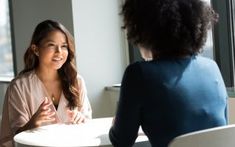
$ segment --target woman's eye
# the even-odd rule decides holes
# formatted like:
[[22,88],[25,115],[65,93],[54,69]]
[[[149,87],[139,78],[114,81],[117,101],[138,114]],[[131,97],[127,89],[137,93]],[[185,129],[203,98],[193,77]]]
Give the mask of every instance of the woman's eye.
[[53,44],[48,44],[49,48],[50,47],[56,46]]
[[57,46],[54,44],[48,44],[47,47],[48,45],[48,49],[55,50],[56,50]]
[[58,48],[65,50],[69,49],[68,48],[68,45],[67,44],[63,45],[59,46],[61,45],[57,45],[53,43],[49,43],[46,45],[48,49],[55,50],[60,49]]
[[64,45],[60,48],[65,49],[67,50],[68,48],[68,46],[66,45]]

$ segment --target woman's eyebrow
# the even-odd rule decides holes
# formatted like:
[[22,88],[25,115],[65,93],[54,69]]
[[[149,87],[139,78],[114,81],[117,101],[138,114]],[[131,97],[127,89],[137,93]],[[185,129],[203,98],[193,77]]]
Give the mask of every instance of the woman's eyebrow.
[[[50,43],[50,42],[54,43],[56,42],[50,39],[47,40],[45,40],[45,43]],[[67,46],[68,43],[66,41],[61,43],[64,45],[66,44]]]

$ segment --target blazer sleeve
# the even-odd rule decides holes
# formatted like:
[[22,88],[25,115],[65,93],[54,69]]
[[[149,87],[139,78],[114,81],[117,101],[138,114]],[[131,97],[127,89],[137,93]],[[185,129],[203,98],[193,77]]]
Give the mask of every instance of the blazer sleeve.
[[137,63],[133,65],[129,66],[126,70],[123,77],[121,86],[119,102],[118,101],[118,106],[114,123],[109,132],[110,141],[111,141],[114,146],[123,147],[131,146],[134,144],[138,134],[139,127],[141,123],[141,100],[143,96],[141,87],[143,86],[143,78],[141,74],[141,71]]
[[81,113],[88,119],[92,119],[92,111],[91,107],[87,93],[87,90],[86,85],[84,80],[80,75],[79,78],[81,82],[81,86],[83,90],[82,96],[83,100],[83,106],[81,110]]
[[1,125],[0,140],[0,146],[5,146],[3,145],[10,146],[13,144],[13,137],[18,129],[23,126],[28,122],[30,115],[29,117],[29,112],[28,107],[25,102],[24,97],[22,94],[22,91],[17,84],[10,84],[6,92],[4,101],[3,110],[2,121]]

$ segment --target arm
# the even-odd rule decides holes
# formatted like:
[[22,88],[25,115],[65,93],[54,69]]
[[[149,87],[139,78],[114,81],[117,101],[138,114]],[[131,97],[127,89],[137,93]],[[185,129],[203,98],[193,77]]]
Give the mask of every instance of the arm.
[[30,120],[32,116],[32,111],[28,105],[28,103],[25,95],[23,90],[21,89],[23,85],[19,85],[12,82],[8,87],[5,96],[3,108],[3,112],[2,119],[0,137],[0,146],[11,146],[9,145],[13,143],[13,136],[18,133],[25,130],[29,129],[33,127],[31,123],[29,123]]
[[6,106],[7,104],[9,122],[12,132],[13,130],[13,134],[19,133],[18,132],[18,130],[25,125],[29,121],[31,116],[29,106],[28,108],[27,101],[23,93],[22,92],[22,91],[17,84],[11,84],[8,88],[5,98],[7,101]]
[[53,105],[51,102],[49,102],[48,98],[45,98],[45,99],[41,104],[37,110],[27,123],[23,126],[19,128],[16,132],[17,133],[19,133],[23,131],[39,127],[46,124],[51,123],[56,123],[57,121],[56,122],[56,117],[54,116],[56,116],[54,111],[50,109],[50,106]]
[[88,119],[92,119],[92,111],[91,107],[87,94],[87,92],[84,80],[83,79],[81,76],[78,76],[78,81],[80,81],[80,87],[82,90],[81,96],[83,100],[83,102],[81,110],[77,110],[79,109],[77,108],[73,110],[67,110],[68,116],[70,117],[70,121],[68,122],[75,124],[79,124],[84,122]]
[[87,94],[87,89],[85,83],[85,82],[81,76],[80,75],[81,86],[83,90],[82,96],[83,98],[83,106],[81,112],[85,117],[87,119],[92,119],[92,111],[91,107]]
[[[32,129],[40,126],[44,123],[50,123],[55,121],[55,112],[54,112],[48,107],[53,104],[48,101],[47,97],[36,110],[35,114],[29,105],[28,100],[27,94],[25,94],[24,90],[22,90],[23,85],[14,84],[13,86],[9,87],[9,91],[7,93],[8,104],[9,116],[9,122],[13,131],[13,134],[16,134],[25,130]],[[34,114],[32,115],[33,112]]]
[[220,94],[224,97],[226,105],[225,110],[225,115],[224,113],[226,120],[226,124],[230,123],[227,121],[229,120],[228,115],[228,96],[225,84],[223,78],[219,69],[219,68],[215,62],[214,63],[216,66],[217,71],[214,73],[218,73],[218,78],[220,82],[219,81],[220,85],[219,84],[220,88],[219,87],[220,91],[221,89]]
[[143,85],[142,81],[141,72],[139,68],[138,64],[133,64],[135,65],[132,65],[127,68],[123,77],[120,94],[119,102],[116,115],[113,126],[111,128],[109,134],[110,140],[114,146],[122,146],[124,147],[133,145],[138,134],[138,130],[141,123],[141,118],[140,114],[141,110],[141,99],[143,96],[141,86]]

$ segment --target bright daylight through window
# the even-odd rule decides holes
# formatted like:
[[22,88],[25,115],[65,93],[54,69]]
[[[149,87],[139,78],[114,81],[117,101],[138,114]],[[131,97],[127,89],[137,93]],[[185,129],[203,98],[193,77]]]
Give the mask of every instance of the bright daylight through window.
[[[206,44],[204,45],[202,55],[209,58],[214,59],[214,56],[213,43],[212,31],[211,29],[208,33]],[[204,0],[210,4],[212,2],[209,0]]]
[[11,38],[11,29],[10,24],[9,7],[8,0],[0,0],[0,80],[9,79],[13,77],[14,76],[13,63],[12,47]]

